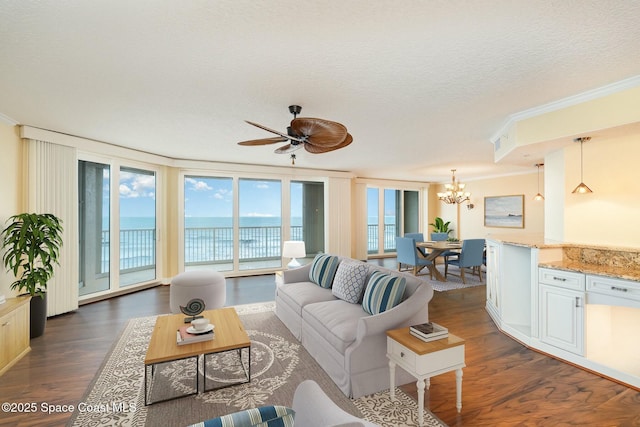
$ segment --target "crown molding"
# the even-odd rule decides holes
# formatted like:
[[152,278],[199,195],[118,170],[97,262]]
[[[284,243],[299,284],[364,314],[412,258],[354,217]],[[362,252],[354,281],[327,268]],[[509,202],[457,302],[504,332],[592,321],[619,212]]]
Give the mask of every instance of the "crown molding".
[[633,77],[568,97],[510,115],[504,124],[490,137],[490,141],[494,144],[501,136],[507,132],[509,128],[519,121],[566,108],[626,90],[640,86],[640,74]]
[[0,122],[2,122],[6,124],[14,126],[19,124],[19,122],[1,113],[0,114]]

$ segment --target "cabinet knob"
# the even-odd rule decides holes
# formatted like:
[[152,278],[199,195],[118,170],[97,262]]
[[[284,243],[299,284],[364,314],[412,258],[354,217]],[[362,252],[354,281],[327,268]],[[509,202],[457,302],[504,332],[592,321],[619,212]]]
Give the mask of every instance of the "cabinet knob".
[[628,292],[628,290],[627,288],[623,288],[614,286],[611,286],[611,290],[615,291],[624,292]]
[[553,276],[553,279],[557,281],[561,281],[564,282],[568,279],[565,278]]
[[405,353],[404,355],[404,352],[401,352],[400,355],[402,357],[404,357]]

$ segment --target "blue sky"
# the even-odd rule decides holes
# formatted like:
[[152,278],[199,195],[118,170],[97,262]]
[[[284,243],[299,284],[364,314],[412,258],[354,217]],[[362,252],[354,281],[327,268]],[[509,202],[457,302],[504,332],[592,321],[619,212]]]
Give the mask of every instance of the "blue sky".
[[[217,178],[189,176],[185,178],[185,216],[190,217],[231,217],[233,213],[233,191],[231,178]],[[121,216],[130,217],[148,217],[154,215],[155,205],[155,179],[153,175],[131,171],[121,171],[120,175],[119,192]],[[282,186],[281,181],[242,179],[239,182],[240,204],[240,217],[281,217],[281,202]],[[302,185],[298,183],[292,183],[291,203],[293,207],[292,217],[301,216],[302,198]]]
[[[233,191],[231,178],[220,178],[198,177],[191,176],[185,178],[185,217],[231,217],[233,213]],[[240,196],[239,209],[241,217],[281,217],[281,204],[282,186],[281,181],[244,179],[239,179],[239,192]],[[292,184],[291,202],[293,209],[292,216],[301,216],[302,184]]]

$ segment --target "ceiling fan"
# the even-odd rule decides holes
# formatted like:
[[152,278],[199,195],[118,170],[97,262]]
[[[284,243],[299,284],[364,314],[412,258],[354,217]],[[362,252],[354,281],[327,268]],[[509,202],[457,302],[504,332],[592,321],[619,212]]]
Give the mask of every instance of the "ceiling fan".
[[[295,105],[291,105],[288,110],[294,115],[286,134],[269,128],[254,122],[246,121],[247,123],[280,136],[275,137],[251,140],[239,142],[238,145],[249,146],[254,146],[271,144],[283,142],[289,142],[289,143],[276,149],[275,153],[281,154],[290,153],[304,147],[305,150],[314,154],[325,153],[345,147],[352,143],[353,138],[347,131],[346,127],[339,123],[323,119],[311,118],[296,118],[301,111],[301,106]],[[295,154],[291,154],[292,164],[295,160]]]

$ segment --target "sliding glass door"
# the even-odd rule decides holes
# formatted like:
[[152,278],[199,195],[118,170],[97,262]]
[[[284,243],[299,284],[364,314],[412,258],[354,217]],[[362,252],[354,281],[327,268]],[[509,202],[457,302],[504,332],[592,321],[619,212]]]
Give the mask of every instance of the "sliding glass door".
[[272,180],[252,179],[240,178],[239,183],[239,212],[238,247],[239,269],[246,270],[272,268],[277,268],[281,267],[282,229],[282,181]]
[[185,270],[204,268],[211,268],[217,271],[228,271],[233,270],[233,256],[235,248],[234,240],[233,193],[233,178],[209,177],[190,175],[184,178],[184,260]]
[[305,242],[306,251],[310,257],[325,250],[325,222],[324,183],[317,181],[296,181],[284,179],[269,179],[232,176],[225,177],[194,174],[184,174],[183,179],[183,261],[184,269],[209,268],[223,272],[230,276],[238,274],[260,273],[282,268],[282,245],[285,240],[300,240]]
[[120,231],[119,236],[120,286],[127,286],[138,283],[150,281],[156,279],[156,181],[154,172],[125,167],[121,167],[119,177],[119,202],[120,214],[119,221]]
[[157,279],[156,266],[156,193],[156,173],[153,171],[88,160],[78,160],[79,262],[79,296],[85,298],[115,292],[124,288],[152,282]]
[[109,261],[110,245],[109,237],[110,233],[110,165],[84,161],[80,161],[78,166],[79,212],[79,295],[83,296],[102,291],[107,291],[110,287],[110,265]]
[[395,238],[409,232],[418,232],[420,212],[419,207],[419,191],[384,188],[370,187],[367,190],[367,246],[369,255],[379,255],[396,252]]

